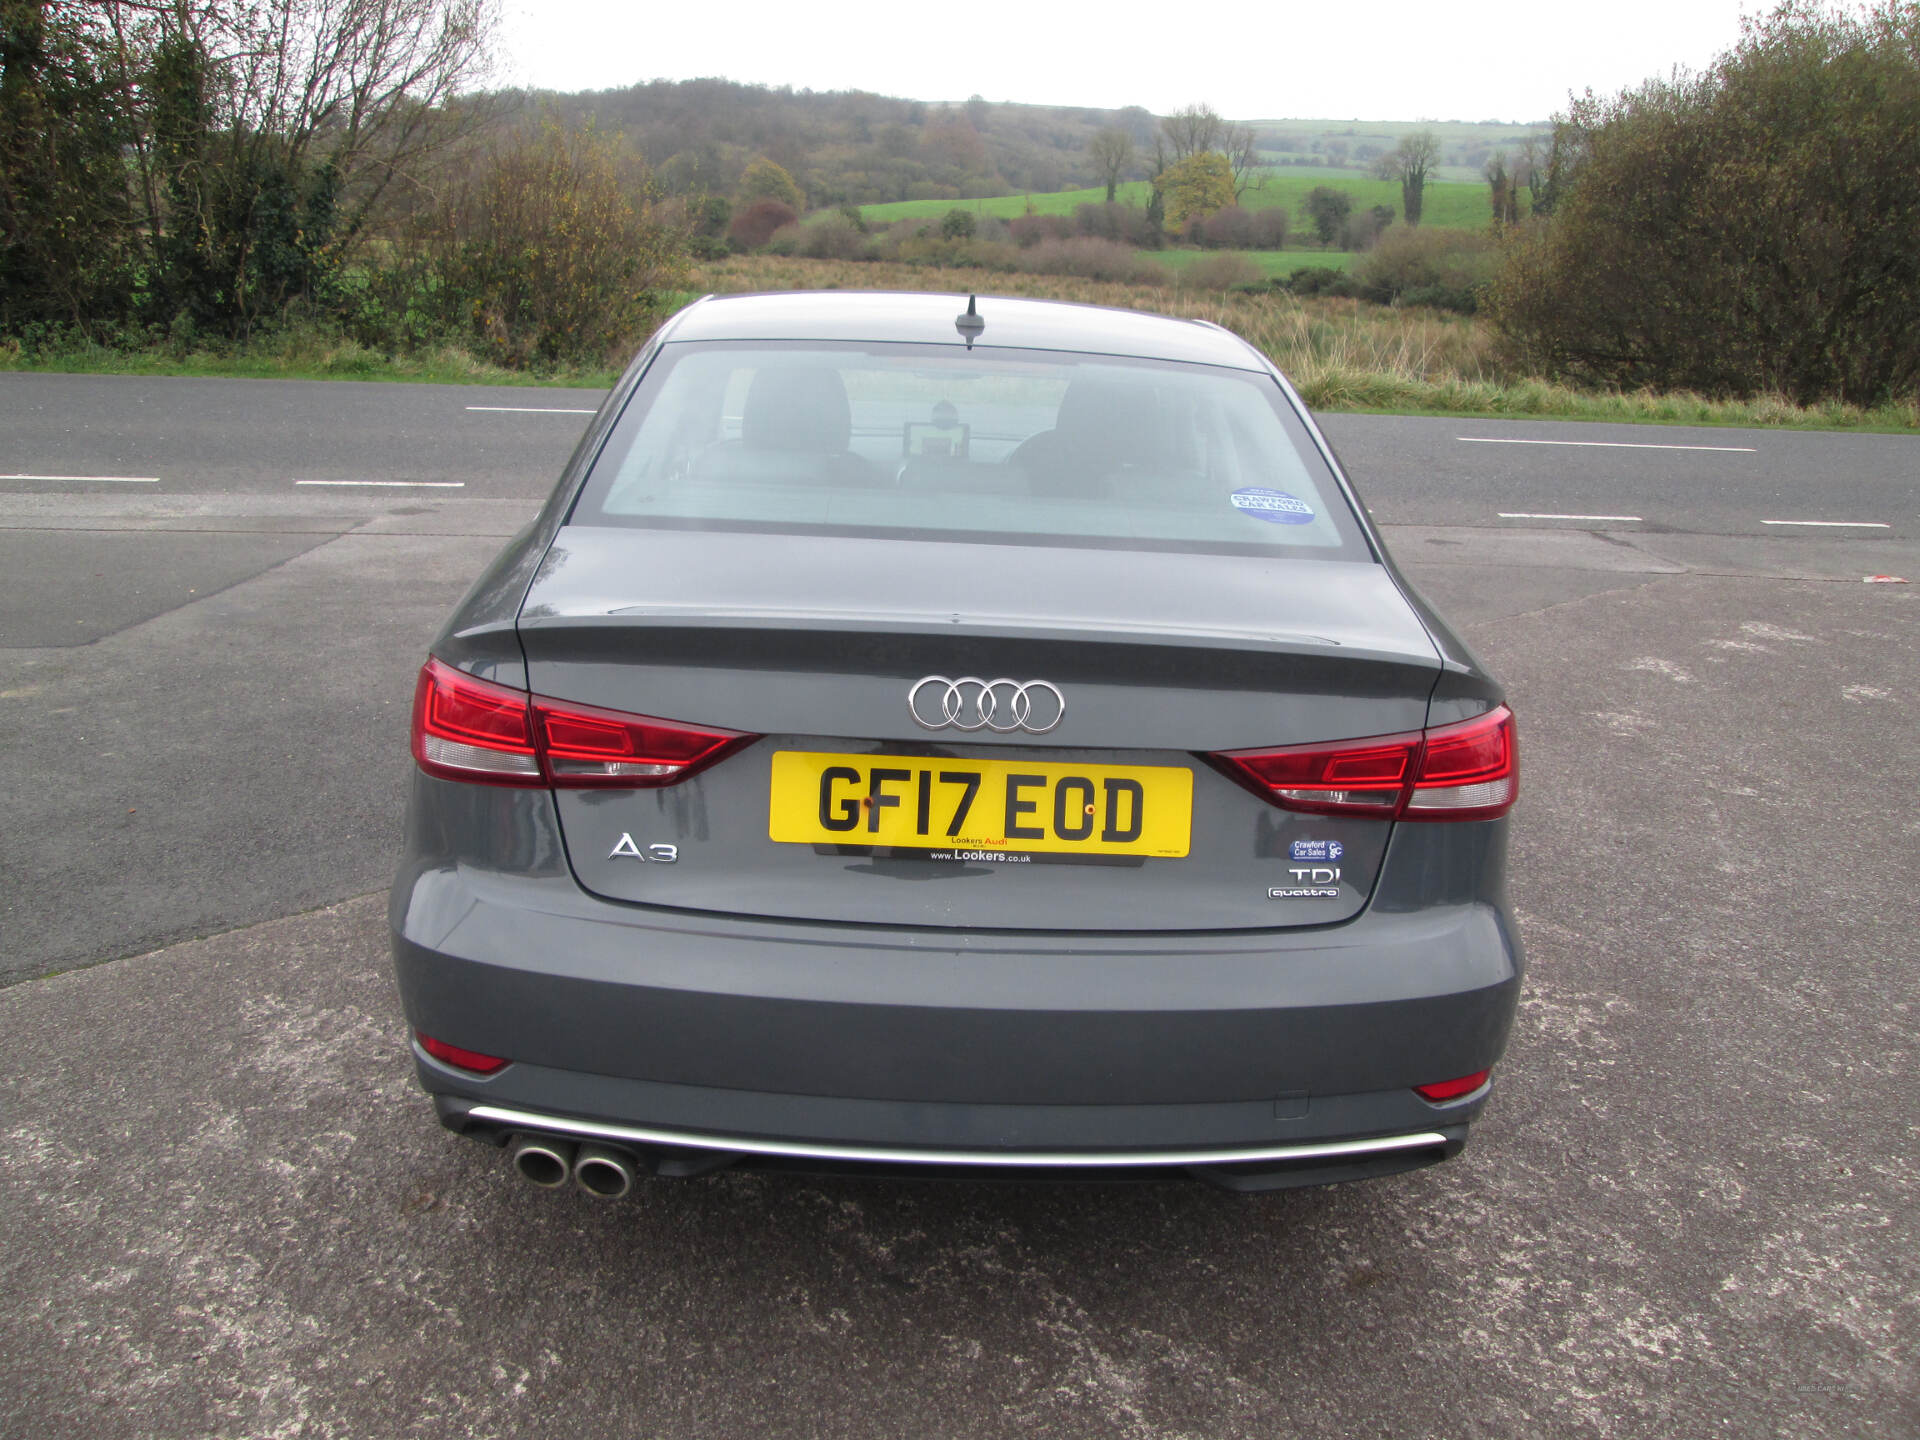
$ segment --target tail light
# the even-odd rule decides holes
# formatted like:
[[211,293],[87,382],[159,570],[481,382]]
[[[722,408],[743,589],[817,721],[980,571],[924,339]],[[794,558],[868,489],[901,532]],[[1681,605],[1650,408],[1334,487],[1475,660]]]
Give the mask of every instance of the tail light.
[[1410,733],[1322,744],[1219,753],[1205,757],[1230,776],[1279,807],[1312,813],[1432,820],[1488,819],[1507,814],[1518,794],[1517,746],[1513,713],[1503,705],[1474,720]]
[[674,784],[757,738],[751,734],[683,724],[541,697],[473,677],[430,658],[419,673],[413,714],[412,751],[422,770],[442,778],[499,785],[644,788]]
[[1428,730],[1406,811],[1408,818],[1425,819],[1489,818],[1507,813],[1517,796],[1517,741],[1513,714],[1503,705],[1487,715],[1463,723]]

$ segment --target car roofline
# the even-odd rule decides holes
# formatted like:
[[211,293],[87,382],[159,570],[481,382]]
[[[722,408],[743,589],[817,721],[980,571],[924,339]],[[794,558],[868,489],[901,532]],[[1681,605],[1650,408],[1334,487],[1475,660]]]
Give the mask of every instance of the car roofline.
[[968,292],[908,292],[877,290],[800,291],[707,294],[674,314],[655,336],[655,341],[844,341],[964,344],[952,322],[971,300],[987,320],[987,332],[973,341],[974,347],[1115,355],[1266,371],[1271,362],[1231,331],[1207,321],[1080,302]]

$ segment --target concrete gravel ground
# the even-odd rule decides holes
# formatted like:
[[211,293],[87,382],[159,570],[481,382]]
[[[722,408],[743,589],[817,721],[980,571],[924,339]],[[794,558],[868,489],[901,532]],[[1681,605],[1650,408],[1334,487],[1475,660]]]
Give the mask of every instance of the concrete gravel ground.
[[[0,787],[7,817],[0,829],[0,872],[14,878],[0,895],[0,984],[306,908],[385,884],[395,861],[412,676],[450,605],[500,544],[499,537],[356,533],[332,537],[57,531],[55,540],[85,539],[98,567],[124,561],[123,546],[167,546],[180,539],[297,540],[294,554],[242,584],[221,589],[211,569],[178,571],[174,589],[199,585],[203,595],[84,647],[0,649]],[[63,630],[93,607],[48,608],[42,628]],[[71,563],[78,547],[64,544],[41,564]],[[44,537],[17,530],[0,537],[18,542]],[[15,576],[35,573],[24,559]]]
[[[8,480],[0,494],[0,1372],[0,1440],[64,1437],[1196,1437],[1910,1437],[1920,1434],[1920,1123],[1914,1118],[1920,666],[1915,586],[1862,586],[1877,571],[1920,580],[1920,440],[1336,415],[1327,421],[1404,565],[1508,681],[1522,725],[1514,888],[1533,969],[1499,1088],[1467,1154],[1444,1167],[1363,1185],[1249,1198],[1172,1185],[1063,1189],[710,1176],[608,1204],[526,1187],[499,1155],[441,1132],[413,1084],[385,948],[382,889],[396,854],[409,680],[424,645],[469,578],[542,497],[585,417],[468,411],[472,404],[590,407],[595,394],[444,387],[0,376],[0,473],[162,475],[156,486]],[[309,477],[462,481],[463,490],[357,491],[293,485]],[[1637,525],[1505,522],[1505,510],[1636,514]],[[1766,527],[1792,517],[1887,522],[1880,532]],[[1620,450],[1643,440],[1744,450]]]
[[[1602,566],[1609,539],[1476,553],[1472,535],[1402,532],[1393,542],[1507,682],[1522,723],[1523,782],[1513,885],[1533,969],[1496,1096],[1465,1157],[1436,1169],[1356,1186],[1246,1198],[1185,1186],[1055,1189],[723,1176],[653,1186],[611,1205],[525,1186],[498,1155],[440,1132],[410,1078],[376,894],[0,992],[0,1436],[1372,1436],[1911,1436],[1920,1432],[1920,1149],[1913,1110],[1919,667],[1914,587],[1865,586],[1845,544],[1797,547],[1790,580],[1760,550],[1703,560],[1634,536],[1640,558]],[[427,592],[449,583],[477,540],[419,540],[382,555],[349,536],[224,593],[233,615],[152,619],[207,625],[196,655],[245,615],[297,638],[328,676],[307,700],[402,663],[407,631],[355,630],[353,594],[376,606],[393,565],[421,564]],[[194,682],[237,691],[245,665]]]

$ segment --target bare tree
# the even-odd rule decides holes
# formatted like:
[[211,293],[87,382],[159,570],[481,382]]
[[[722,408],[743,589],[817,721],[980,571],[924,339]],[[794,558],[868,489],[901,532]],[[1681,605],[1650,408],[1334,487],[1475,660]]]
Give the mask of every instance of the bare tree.
[[1529,136],[1522,146],[1521,161],[1530,198],[1530,212],[1535,215],[1551,214],[1584,159],[1589,138],[1584,127],[1569,120],[1557,125],[1549,138]]
[[1509,170],[1505,152],[1496,151],[1487,160],[1483,170],[1489,185],[1493,224],[1495,231],[1518,223],[1518,193],[1520,186],[1518,173]]
[[[208,88],[213,120],[239,162],[261,147],[270,147],[290,163],[327,163],[338,176],[343,204],[340,235],[351,241],[394,183],[421,180],[426,162],[467,136],[480,110],[474,106],[448,108],[450,101],[486,76],[499,0],[100,0],[127,54],[160,39],[186,40],[199,49],[215,82]],[[138,157],[144,172],[151,172],[150,145]]]
[[1153,169],[1156,175],[1197,154],[1215,152],[1225,156],[1232,172],[1236,204],[1248,189],[1257,188],[1262,182],[1256,133],[1251,126],[1231,123],[1205,103],[1189,105],[1163,118],[1154,141]]
[[1167,164],[1176,163],[1198,153],[1225,150],[1224,139],[1229,123],[1206,103],[1185,106],[1160,121],[1160,133],[1156,140],[1156,151],[1164,141]]
[[1221,149],[1226,156],[1233,176],[1235,203],[1239,202],[1248,190],[1259,188],[1264,182],[1256,135],[1252,126],[1243,124],[1228,124],[1223,127]]
[[1396,147],[1377,162],[1375,172],[1379,178],[1399,181],[1402,191],[1404,221],[1410,228],[1419,224],[1423,208],[1425,183],[1440,154],[1439,142],[1432,131],[1422,130],[1404,135]]
[[1132,140],[1125,130],[1110,127],[1099,131],[1088,142],[1088,154],[1106,188],[1106,203],[1111,204],[1115,202],[1118,183],[1126,170],[1133,164],[1134,148]]

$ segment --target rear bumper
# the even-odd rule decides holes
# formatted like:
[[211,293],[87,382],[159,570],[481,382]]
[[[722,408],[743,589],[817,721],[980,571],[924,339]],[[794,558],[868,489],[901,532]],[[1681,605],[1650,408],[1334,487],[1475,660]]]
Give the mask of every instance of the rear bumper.
[[[526,877],[457,866],[404,873],[394,897],[394,952],[406,1016],[414,1029],[515,1062],[484,1079],[416,1054],[420,1077],[450,1128],[496,1140],[519,1128],[818,1168],[877,1164],[1138,1169],[1222,1166],[1408,1168],[1458,1151],[1486,1091],[1435,1107],[1410,1087],[1491,1067],[1502,1051],[1517,997],[1521,957],[1502,910],[1482,901],[1395,914],[1373,909],[1348,924],[1307,931],[1097,937],[743,922],[600,902],[560,875]],[[1301,1147],[1353,1146],[1316,1155]]]
[[518,1139],[562,1139],[576,1144],[619,1148],[632,1155],[649,1174],[687,1177],[733,1167],[916,1177],[1012,1177],[1024,1180],[1156,1180],[1178,1175],[1200,1178],[1232,1190],[1269,1190],[1374,1177],[1422,1167],[1457,1154],[1466,1144],[1467,1124],[1460,1118],[1419,1131],[1334,1141],[1246,1144],[1216,1148],[1177,1146],[1153,1149],[977,1150],[869,1145],[840,1141],[804,1141],[607,1122],[485,1103],[442,1094],[435,1097],[436,1110],[447,1129],[500,1146]]

